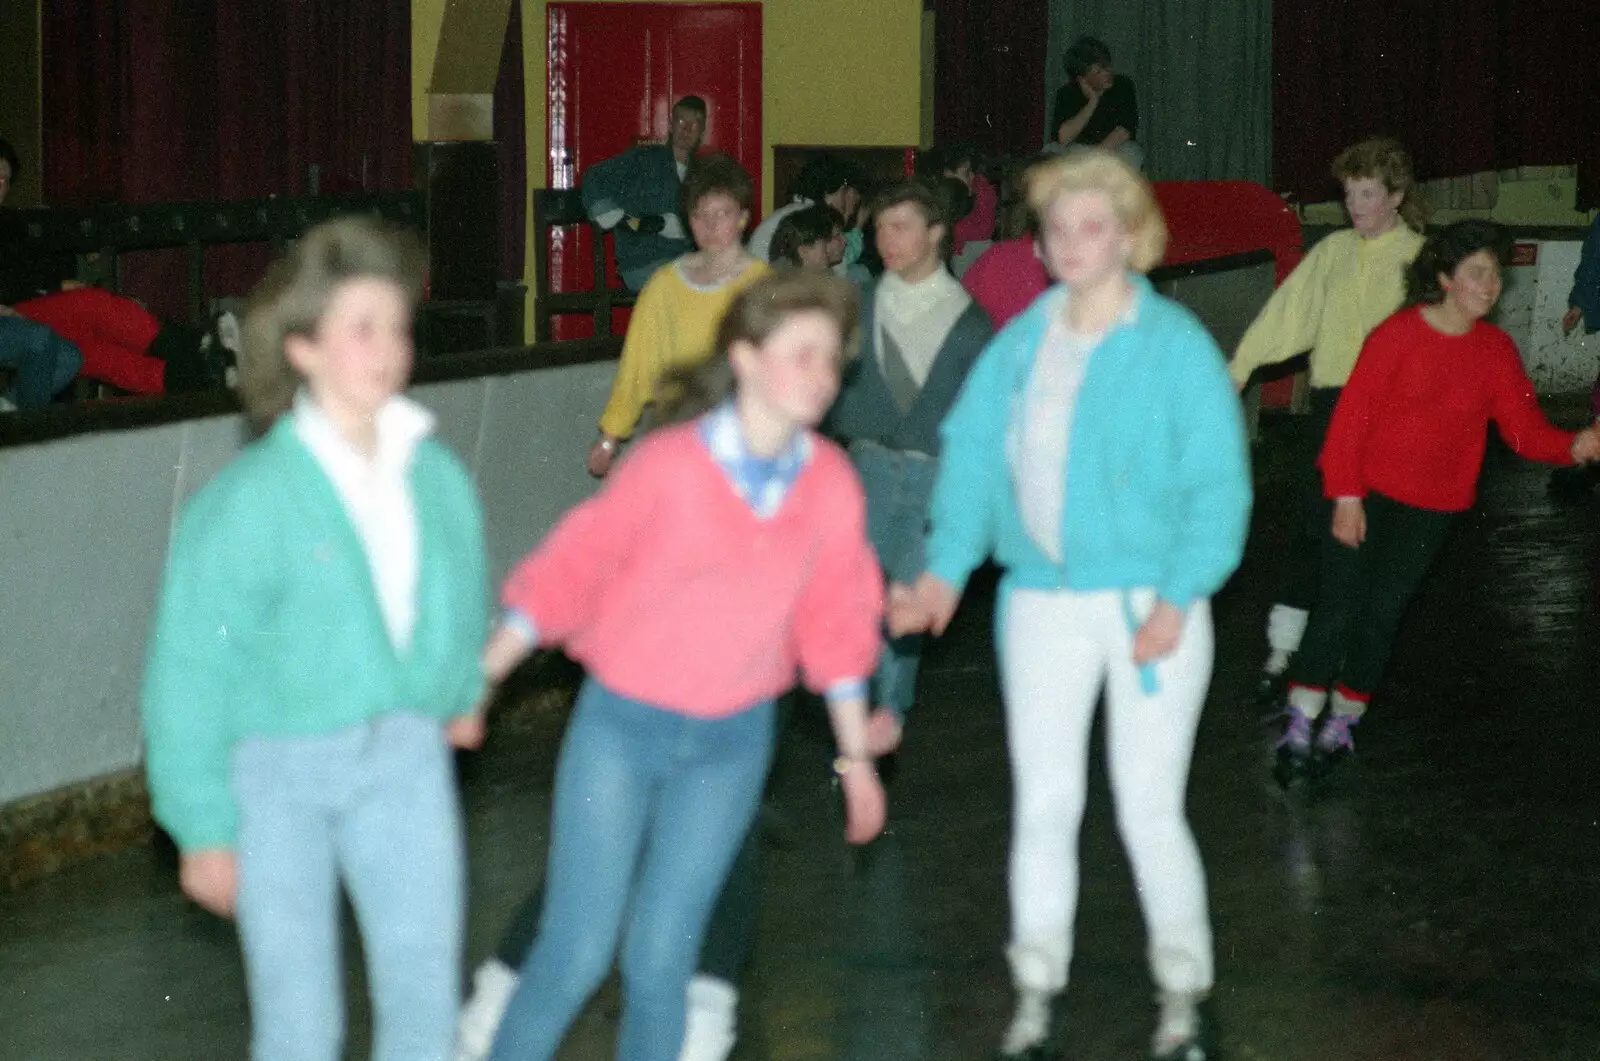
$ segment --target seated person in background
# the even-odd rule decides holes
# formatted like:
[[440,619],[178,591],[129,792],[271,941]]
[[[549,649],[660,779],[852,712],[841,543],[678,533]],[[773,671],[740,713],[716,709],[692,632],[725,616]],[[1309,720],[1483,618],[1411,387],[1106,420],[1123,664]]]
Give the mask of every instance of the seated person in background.
[[[55,341],[33,334],[27,338],[17,322],[6,326],[14,351],[27,349],[29,357],[47,357],[53,362],[49,370],[19,371],[17,406],[27,409],[49,401],[50,394],[40,400],[36,385],[23,386],[22,376],[42,381],[48,375],[56,394],[77,375],[139,396],[218,389],[224,387],[232,350],[237,350],[237,322],[219,322],[219,327],[236,337],[225,343],[185,326],[164,324],[134,300],[81,284],[69,276],[74,263],[28,260],[8,246],[8,225],[0,224],[0,308],[12,320],[48,330]],[[0,183],[0,206],[20,164],[12,145],[0,139],[0,171],[8,178]],[[7,353],[0,351],[0,364],[13,363]]]
[[618,272],[629,291],[640,291],[655,269],[692,249],[678,210],[682,181],[704,138],[708,108],[699,96],[685,96],[674,105],[667,144],[639,146],[590,167],[582,176],[581,193],[586,210],[599,227],[614,234]]
[[[860,227],[851,228],[839,211],[823,204],[821,208],[828,218],[830,227],[826,250],[828,266],[838,275],[860,286],[871,283],[874,276],[861,259],[861,250],[864,233]],[[855,246],[852,252],[852,241]]]
[[815,204],[824,203],[838,211],[844,219],[847,232],[854,227],[862,196],[850,167],[834,156],[823,154],[810,159],[801,170],[796,182],[796,194],[791,202],[777,209],[757,226],[748,242],[749,253],[760,260],[770,261],[770,242],[783,217]]
[[[0,411],[41,408],[72,382],[81,364],[81,355],[76,348],[46,327],[19,316],[9,305],[27,286],[27,281],[15,278],[20,271],[11,248],[5,246],[7,234],[0,225],[0,369],[8,370],[8,387],[0,396]],[[12,182],[21,169],[20,157],[8,141],[0,138],[0,207],[4,202]]]
[[1137,142],[1138,116],[1135,88],[1130,78],[1113,74],[1111,54],[1107,46],[1095,37],[1082,36],[1067,50],[1064,60],[1068,81],[1060,88],[1055,99],[1052,124],[1056,141],[1062,148],[1098,146],[1115,152],[1131,165],[1142,169],[1143,151]]
[[1582,321],[1586,333],[1592,334],[1600,330],[1600,215],[1597,215],[1590,226],[1581,248],[1580,261],[1575,271],[1573,285],[1568,301],[1569,307],[1562,319],[1563,332],[1570,335]]
[[1051,281],[1046,268],[1035,217],[1024,201],[1019,203],[1005,216],[998,234],[1000,239],[974,261],[961,278],[962,285],[988,316],[996,333],[1025,310],[1040,295],[1049,288]]
[[842,233],[834,222],[838,215],[828,207],[814,205],[791,213],[783,218],[772,238],[769,249],[771,265],[783,264],[816,269],[831,270],[833,264],[829,257],[829,247],[837,232],[842,258],[843,244]]
[[[1562,319],[1563,335],[1571,335],[1582,322],[1586,335],[1600,331],[1600,215],[1591,224],[1583,243],[1568,302],[1568,308]],[[1600,464],[1591,463],[1556,469],[1550,474],[1550,491],[1557,497],[1586,495],[1600,479]],[[1600,377],[1597,377],[1591,392],[1591,411],[1600,419]]]
[[975,153],[970,144],[957,143],[928,149],[918,154],[917,175],[926,179],[953,178],[960,181],[970,193],[972,206],[955,224],[952,231],[953,255],[959,258],[968,242],[994,240],[999,201],[998,194],[993,184],[975,168]]
[[653,399],[662,378],[671,371],[696,367],[712,355],[717,326],[736,295],[769,271],[765,263],[747,254],[741,238],[748,222],[753,189],[751,177],[734,159],[717,153],[697,160],[684,180],[683,209],[698,249],[657,271],[643,287],[633,312],[608,402],[599,422],[599,436],[589,451],[587,467],[596,478],[606,476],[623,442],[635,432],[646,404]]

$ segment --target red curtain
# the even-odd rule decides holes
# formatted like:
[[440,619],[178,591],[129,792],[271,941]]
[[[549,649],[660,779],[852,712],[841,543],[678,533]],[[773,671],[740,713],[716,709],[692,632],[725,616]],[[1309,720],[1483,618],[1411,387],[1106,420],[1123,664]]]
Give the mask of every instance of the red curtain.
[[987,154],[1030,155],[1040,149],[1045,121],[1044,70],[1049,18],[1049,0],[926,0],[926,6],[935,12],[935,137],[937,142],[968,141]]
[[1276,11],[1273,49],[1274,185],[1307,201],[1322,201],[1338,194],[1328,166],[1341,148],[1368,135],[1391,134],[1408,144],[1422,178],[1449,177],[1522,165],[1580,164],[1583,183],[1592,192],[1600,156],[1600,69],[1593,46],[1600,31],[1600,5],[1588,0],[1391,0],[1299,0]]
[[[410,0],[52,0],[42,6],[43,184],[47,204],[141,203],[308,194],[314,165],[320,193],[403,190],[411,185]],[[185,277],[182,254],[130,255],[124,262],[124,288],[167,316],[182,314]],[[266,262],[262,248],[218,248],[208,255],[207,272],[211,294],[237,294],[247,289]]]

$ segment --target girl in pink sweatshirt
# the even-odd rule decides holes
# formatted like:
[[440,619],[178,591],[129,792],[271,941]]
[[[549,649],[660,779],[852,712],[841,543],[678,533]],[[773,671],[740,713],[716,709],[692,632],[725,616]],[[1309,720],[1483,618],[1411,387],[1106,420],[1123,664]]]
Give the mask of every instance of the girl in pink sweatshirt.
[[511,575],[502,594],[507,614],[486,652],[490,679],[501,680],[534,646],[560,645],[589,670],[556,769],[544,917],[490,1056],[497,1061],[541,1061],[553,1057],[576,1014],[608,973],[620,941],[624,1003],[617,1057],[623,1061],[673,1061],[682,1043],[686,985],[694,973],[704,928],[729,867],[756,813],[774,742],[773,703],[801,674],[810,688],[826,695],[841,754],[836,764],[846,801],[847,840],[865,844],[883,827],[886,800],[866,743],[865,682],[878,656],[883,583],[866,536],[863,495],[845,454],[813,431],[837,393],[842,361],[855,344],[857,304],[852,285],[828,274],[785,270],[754,283],[736,298],[718,332],[717,358],[662,396],[677,422],[646,439],[615,471],[599,494],[571,512]]

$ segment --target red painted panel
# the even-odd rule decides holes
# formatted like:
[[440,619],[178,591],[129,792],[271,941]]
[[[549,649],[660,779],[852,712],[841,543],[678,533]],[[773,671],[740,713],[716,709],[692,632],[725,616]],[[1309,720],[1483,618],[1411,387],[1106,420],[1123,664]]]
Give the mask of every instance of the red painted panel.
[[[727,152],[742,163],[755,181],[755,202],[761,202],[761,9],[758,4],[576,3],[548,4],[547,182],[553,188],[575,188],[585,168],[639,143],[665,141],[672,102],[688,94],[700,95],[709,103],[706,147]],[[585,290],[592,285],[587,229],[550,233],[551,283],[556,290]],[[576,338],[590,333],[588,320],[558,318],[552,325],[557,338]],[[607,265],[612,284],[618,284],[613,263]],[[625,317],[620,313],[614,327],[624,327]]]

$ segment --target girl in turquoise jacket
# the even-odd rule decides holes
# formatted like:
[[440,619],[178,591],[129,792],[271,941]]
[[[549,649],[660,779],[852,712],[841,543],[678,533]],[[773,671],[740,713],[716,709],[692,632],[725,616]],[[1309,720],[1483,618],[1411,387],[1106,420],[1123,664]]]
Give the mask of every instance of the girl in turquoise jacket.
[[237,918],[249,988],[253,1061],[337,1061],[344,1045],[339,887],[349,894],[361,932],[372,986],[375,1061],[444,1061],[453,1051],[464,924],[463,832],[449,744],[476,747],[483,735],[475,707],[485,687],[480,656],[487,632],[487,588],[479,504],[465,469],[431,436],[433,416],[401,395],[412,365],[411,319],[420,279],[415,253],[365,219],[343,219],[312,228],[256,289],[247,315],[241,385],[245,407],[264,433],[187,503],[172,543],[145,675],[142,702],[152,811],[180,849],[183,891],[209,911]]
[[933,498],[927,572],[913,588],[895,587],[890,603],[893,631],[945,628],[971,571],[990,555],[1005,569],[996,629],[1014,787],[1014,828],[1010,861],[1011,939],[1007,952],[1019,1003],[1000,1050],[1004,1058],[1042,1057],[1051,1033],[1051,1007],[1067,981],[1077,889],[1077,834],[1084,807],[1089,734],[1099,690],[1107,685],[1109,771],[1119,826],[1138,885],[1161,1007],[1151,1053],[1158,1058],[1205,1058],[1209,1047],[1201,1005],[1212,987],[1213,955],[1202,864],[1183,807],[1194,734],[1210,678],[1213,644],[1208,600],[1240,563],[1252,497],[1240,407],[1218,347],[1190,311],[1157,294],[1142,274],[1159,261],[1165,245],[1165,225],[1143,178],[1112,154],[1095,151],[1046,163],[1029,174],[1029,201],[1042,221],[1041,238],[1052,273],[1061,281],[989,343],[942,428],[943,457]]

